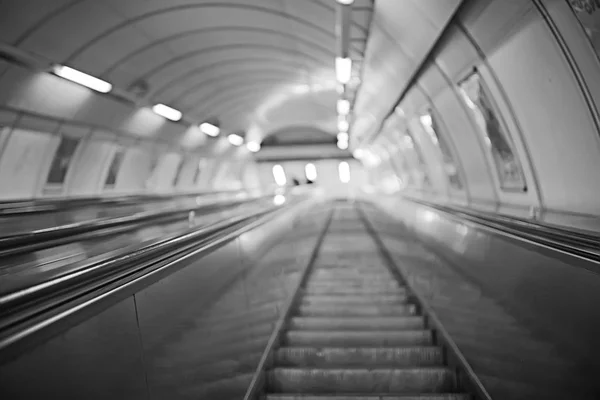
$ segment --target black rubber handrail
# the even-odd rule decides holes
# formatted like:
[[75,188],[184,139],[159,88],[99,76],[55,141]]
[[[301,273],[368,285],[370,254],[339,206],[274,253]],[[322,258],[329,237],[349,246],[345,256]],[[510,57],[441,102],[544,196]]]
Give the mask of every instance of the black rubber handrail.
[[188,215],[191,211],[201,215],[216,211],[225,209],[271,197],[272,195],[256,197],[238,200],[217,201],[198,206],[179,208],[167,210],[146,211],[127,216],[99,218],[87,221],[72,223],[54,227],[0,237],[0,257],[12,256],[70,243],[74,240],[81,240],[93,238],[99,235],[110,233],[117,233],[136,229],[148,223],[164,222]]
[[469,209],[464,207],[444,205],[436,205],[439,207],[452,212],[460,212],[472,216],[485,219],[494,222],[506,223],[536,232],[543,232],[549,235],[559,235],[563,236],[568,240],[578,240],[580,245],[587,245],[594,247],[600,245],[600,234],[596,232],[550,224],[539,221],[534,221],[504,214],[499,214],[476,210]]
[[266,385],[266,381],[265,377],[266,371],[274,357],[276,351],[282,340],[284,330],[294,308],[297,304],[308,277],[317,257],[332,220],[334,210],[331,208],[328,212],[327,216],[320,231],[316,242],[307,261],[300,270],[300,276],[289,297],[280,312],[280,314],[257,366],[256,366],[253,377],[243,399],[244,400],[257,400],[263,393]]
[[125,290],[129,295],[159,279],[182,268],[183,262],[193,257],[199,257],[227,243],[242,234],[263,224],[281,212],[287,212],[289,208],[302,202],[305,198],[297,198],[281,206],[273,206],[235,216],[199,229],[193,229],[145,244],[136,251],[127,251],[115,256],[83,265],[73,272],[56,278],[0,297],[0,358],[6,360],[37,342],[35,336],[43,340],[53,332],[65,329],[63,325],[70,317],[78,321],[82,320],[81,313],[88,309],[88,317],[98,312],[89,311],[94,305],[98,307],[113,298],[118,299],[123,298]]
[[574,232],[567,229],[552,227],[548,225],[542,225],[506,216],[497,216],[492,214],[444,205],[442,205],[419,199],[408,198],[408,200],[437,210],[453,216],[458,219],[469,221],[478,225],[483,226],[523,239],[586,259],[590,261],[600,262],[600,239],[597,235]]
[[94,196],[62,198],[46,198],[19,200],[14,200],[0,201],[0,217],[15,217],[40,213],[54,212],[82,208],[99,205],[104,206],[117,206],[136,205],[167,201],[175,199],[198,197],[204,197],[222,194],[232,194],[246,192],[243,190],[231,190],[229,191],[197,192],[192,192],[169,194],[143,194],[111,196]]
[[492,400],[491,396],[473,369],[460,349],[444,326],[434,310],[420,293],[412,288],[408,279],[406,279],[394,260],[386,245],[362,208],[361,203],[357,203],[356,209],[367,231],[375,242],[379,253],[384,260],[388,269],[398,282],[402,282],[409,287],[411,297],[418,307],[420,308],[429,324],[436,332],[436,339],[445,351],[445,357],[448,367],[452,368],[457,373],[457,377],[460,384],[467,391],[477,400]]

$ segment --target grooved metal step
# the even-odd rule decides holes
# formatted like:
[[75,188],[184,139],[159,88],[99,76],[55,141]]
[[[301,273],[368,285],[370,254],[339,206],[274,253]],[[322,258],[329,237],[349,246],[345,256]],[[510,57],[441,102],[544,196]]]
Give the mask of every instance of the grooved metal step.
[[399,395],[399,396],[380,394],[371,394],[343,395],[329,395],[325,396],[306,394],[270,394],[263,398],[266,400],[471,400],[471,396],[467,394],[456,394],[452,393],[446,394],[437,394],[437,393],[417,395]]
[[277,365],[286,367],[329,368],[338,368],[345,367],[352,368],[369,366],[370,367],[407,367],[432,366],[441,365],[443,361],[442,349],[438,347],[430,346],[426,347],[384,348],[310,348],[284,347],[278,350],[276,358]]
[[311,346],[318,347],[323,346],[334,347],[359,346],[374,347],[397,346],[424,345],[428,345],[432,344],[432,331],[426,330],[382,331],[383,332],[373,331],[301,331],[293,330],[287,332],[285,336],[285,343],[290,346]]
[[355,393],[359,394],[370,393],[429,393],[452,392],[455,388],[454,375],[446,368],[422,368],[388,369],[347,368],[341,369],[287,368],[275,368],[269,375],[269,386],[272,392],[289,393]]
[[407,316],[399,317],[395,316],[393,317],[350,317],[338,318],[316,317],[296,317],[292,318],[288,325],[290,329],[299,330],[342,330],[346,329],[353,330],[394,330],[421,329],[425,328],[425,319],[421,316]]
[[379,281],[369,282],[366,280],[341,280],[337,281],[331,280],[308,280],[307,287],[341,288],[354,289],[369,288],[375,290],[397,289],[399,286],[396,282],[392,281]]
[[[388,268],[375,241],[363,239],[371,233],[362,225],[361,216],[350,207],[349,219],[335,223],[336,213],[303,288],[282,334],[280,345],[275,354],[272,366],[266,375],[266,394],[264,400],[469,400],[469,395],[453,393],[458,389],[455,373],[446,367],[443,349],[434,345],[434,332],[427,328],[426,320],[412,302],[405,282],[397,279]],[[356,230],[357,223],[365,229]]]
[[306,295],[302,300],[302,304],[337,304],[360,305],[394,304],[404,304],[407,300],[407,296],[403,294],[396,295],[374,295],[370,296],[348,295]]
[[329,287],[311,286],[307,286],[304,291],[309,294],[324,294],[355,295],[363,295],[365,296],[386,294],[384,295],[406,293],[405,289],[401,287],[393,288],[384,288],[386,289],[379,288],[367,287],[359,288],[337,287]]
[[407,304],[391,305],[378,305],[370,306],[364,305],[328,304],[308,305],[302,304],[299,308],[300,315],[307,316],[312,316],[316,317],[321,316],[325,317],[358,316],[399,316],[414,315],[415,311],[416,311],[414,305]]

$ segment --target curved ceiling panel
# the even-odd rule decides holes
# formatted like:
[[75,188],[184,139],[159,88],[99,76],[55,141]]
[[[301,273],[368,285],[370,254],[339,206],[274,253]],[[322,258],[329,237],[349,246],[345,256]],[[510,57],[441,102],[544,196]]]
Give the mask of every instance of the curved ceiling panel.
[[[11,15],[11,21],[0,21],[0,37],[6,43],[49,63],[65,64],[108,81],[139,104],[166,103],[200,120],[209,116],[232,120],[222,124],[263,134],[283,127],[282,115],[291,118],[294,124],[324,126],[335,134],[335,100],[336,96],[334,59],[337,54],[336,17],[337,6],[334,0],[102,0],[68,0],[36,1],[8,0],[0,3],[0,15]],[[359,77],[373,10],[372,0],[354,0],[350,31],[350,55],[354,62],[353,75]]]
[[423,62],[463,0],[447,0],[442,2],[435,0],[377,0],[373,20],[373,27],[370,33],[364,62],[363,79],[369,85],[362,85],[357,94],[354,110],[355,114],[355,122],[352,129],[352,145],[365,141],[378,132],[400,96],[409,86],[413,75]]
[[[296,70],[298,75],[306,75],[310,70],[326,69],[326,66],[312,62],[296,54],[281,53],[276,51],[263,54],[262,56],[253,55],[251,51],[246,51],[245,54],[233,53],[223,53],[210,59],[204,61],[195,68],[191,69],[186,69],[182,66],[177,72],[172,75],[164,75],[155,90],[150,93],[151,97],[155,99],[166,98],[170,98],[174,94],[202,81],[211,80],[211,76],[216,75],[226,70],[245,69],[252,67],[273,68]],[[282,54],[288,54],[283,60]]]

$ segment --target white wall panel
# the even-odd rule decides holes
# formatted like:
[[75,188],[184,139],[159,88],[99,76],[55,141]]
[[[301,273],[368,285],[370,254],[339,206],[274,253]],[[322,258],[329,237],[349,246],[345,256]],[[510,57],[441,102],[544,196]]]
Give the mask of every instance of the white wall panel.
[[177,184],[177,189],[184,190],[193,188],[195,185],[194,178],[198,169],[199,160],[198,157],[189,156],[185,159]]
[[145,183],[150,172],[151,162],[151,155],[147,152],[140,148],[134,147],[127,149],[120,169],[118,173],[115,185],[115,191],[125,193],[131,193],[140,192],[145,190]]
[[461,105],[453,88],[446,87],[433,101],[436,108],[442,117],[448,132],[448,137],[454,141],[456,151],[458,155],[468,184],[469,194],[473,201],[496,202],[497,200],[495,181],[487,159],[484,155],[485,149],[465,110]]
[[600,191],[600,181],[588,171],[600,170],[600,143],[594,122],[584,98],[571,70],[541,15],[535,14],[530,21],[488,56],[488,61],[506,94],[521,128],[538,179],[544,206],[556,210],[600,213],[600,205],[597,200],[597,195]]
[[181,155],[172,152],[162,155],[159,159],[158,163],[148,183],[149,189],[153,191],[165,192],[171,190],[177,169],[181,160]]
[[432,184],[434,190],[443,196],[449,196],[448,179],[437,150],[434,146],[425,130],[424,130],[417,117],[414,117],[409,120],[409,126],[417,146],[421,149],[422,154],[427,165],[429,174]]
[[452,24],[448,29],[447,33],[442,40],[438,50],[435,55],[435,61],[447,77],[454,81],[460,76],[465,75],[466,71],[472,68],[480,63],[480,58],[476,50],[463,31],[459,29],[456,25]]
[[276,184],[272,172],[272,168],[274,164],[265,162],[257,164],[257,167],[261,184],[262,187],[267,188],[271,187]]
[[73,165],[71,166],[72,174],[69,179],[68,190],[68,195],[92,195],[100,193],[103,187],[103,180],[104,176],[112,157],[115,147],[113,143],[94,140],[90,139],[83,143],[78,157],[73,160]]
[[262,186],[261,178],[260,175],[260,171],[257,164],[253,161],[247,161],[244,168],[243,179],[244,184],[245,188],[249,189],[258,188]]
[[38,132],[15,129],[6,144],[0,160],[0,198],[6,199],[11,198],[32,198],[37,194],[48,170],[51,161],[51,157],[59,143],[58,137]]

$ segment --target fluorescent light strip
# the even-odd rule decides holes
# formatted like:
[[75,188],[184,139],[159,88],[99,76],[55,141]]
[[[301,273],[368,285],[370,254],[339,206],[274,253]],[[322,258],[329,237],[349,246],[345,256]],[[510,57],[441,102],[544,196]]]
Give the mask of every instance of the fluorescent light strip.
[[344,150],[348,149],[349,145],[348,141],[340,140],[338,140],[337,145],[337,146],[340,150]]
[[338,82],[343,84],[347,84],[351,80],[352,70],[352,59],[345,57],[347,58],[336,57],[335,61],[336,75]]
[[202,132],[209,136],[214,137],[218,136],[220,132],[220,128],[210,123],[206,122],[205,122],[199,125],[199,127]]
[[165,105],[163,104],[157,104],[153,106],[152,110],[157,114],[165,118],[175,122],[179,121],[182,117],[182,113],[180,111],[173,108]]
[[258,152],[261,148],[261,147],[260,143],[253,141],[252,141],[248,143],[247,144],[246,146],[249,151],[254,152]]
[[229,134],[227,138],[230,143],[235,146],[241,146],[244,142],[244,138],[236,134]]
[[341,132],[347,132],[349,129],[349,122],[343,117],[341,117],[338,121],[338,130]]
[[66,66],[60,65],[56,65],[53,69],[55,74],[63,78],[87,87],[101,93],[109,93],[112,89],[112,84],[82,72]]
[[362,149],[355,149],[353,153],[354,158],[359,159],[363,158],[365,155],[365,151]]
[[348,163],[346,162],[340,162],[338,167],[339,177],[339,178],[342,183],[346,183],[350,182],[350,168]]
[[338,114],[343,115],[348,115],[350,110],[350,104],[349,100],[345,99],[339,99],[337,102],[337,110]]
[[279,186],[283,186],[286,185],[287,181],[284,169],[281,165],[274,165],[272,169],[273,174],[275,181]]
[[307,179],[312,181],[314,182],[317,178],[317,172],[315,164],[309,163],[305,165],[305,174]]

